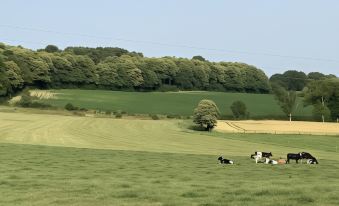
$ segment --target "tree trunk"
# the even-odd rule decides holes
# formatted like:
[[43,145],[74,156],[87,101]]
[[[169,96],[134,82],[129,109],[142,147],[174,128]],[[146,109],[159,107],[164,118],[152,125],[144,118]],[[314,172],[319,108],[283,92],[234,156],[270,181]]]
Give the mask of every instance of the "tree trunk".
[[[322,95],[322,105],[324,110],[325,105],[324,104],[324,99]],[[324,124],[324,114],[322,114],[322,120]]]
[[289,120],[291,123],[292,119],[292,114],[290,112],[289,116]]

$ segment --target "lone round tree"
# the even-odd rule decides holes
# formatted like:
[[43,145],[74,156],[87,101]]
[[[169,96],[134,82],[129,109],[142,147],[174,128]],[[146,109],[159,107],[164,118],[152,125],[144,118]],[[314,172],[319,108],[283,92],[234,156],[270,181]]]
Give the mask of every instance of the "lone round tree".
[[233,102],[230,108],[231,108],[234,118],[238,119],[242,118],[246,118],[249,114],[247,111],[246,104],[241,101],[237,101]]
[[217,119],[220,113],[218,108],[215,103],[211,100],[201,100],[198,105],[197,108],[194,109],[194,115],[193,122],[199,125],[204,128],[208,131],[210,131],[215,127],[217,123]]

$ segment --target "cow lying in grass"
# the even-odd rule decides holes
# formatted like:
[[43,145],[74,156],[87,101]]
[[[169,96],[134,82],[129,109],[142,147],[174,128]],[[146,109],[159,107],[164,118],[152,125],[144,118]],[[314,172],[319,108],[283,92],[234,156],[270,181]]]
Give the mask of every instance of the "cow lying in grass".
[[250,156],[252,157],[250,158],[255,159],[256,163],[259,163],[257,162],[263,158],[266,158],[271,159],[269,158],[273,156],[271,152],[256,152]]
[[220,164],[233,164],[235,163],[231,160],[225,159],[221,156],[217,159],[220,161]]
[[266,164],[270,164],[274,165],[278,164],[278,161],[269,159],[270,158],[266,158],[265,163]]

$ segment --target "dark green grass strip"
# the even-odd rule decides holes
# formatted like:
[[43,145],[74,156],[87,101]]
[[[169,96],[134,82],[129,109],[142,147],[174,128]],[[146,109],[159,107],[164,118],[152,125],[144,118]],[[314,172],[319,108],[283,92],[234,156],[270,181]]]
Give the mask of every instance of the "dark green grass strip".
[[[185,115],[192,115],[194,109],[202,99],[210,99],[216,102],[223,116],[224,115],[231,116],[232,114],[230,108],[231,104],[237,100],[241,100],[246,104],[251,117],[281,118],[285,116],[281,111],[272,94],[258,94],[236,93],[210,92],[125,92],[117,91],[62,89],[62,90],[50,90],[56,94],[57,99],[42,100],[45,102],[60,107],[64,107],[67,103],[71,103],[79,107],[83,107],[91,109],[96,109],[104,111],[112,111],[121,110],[129,113],[144,114],[162,114]],[[298,100],[298,105],[294,114],[301,117],[311,117],[311,107],[304,108],[302,105],[301,99]]]

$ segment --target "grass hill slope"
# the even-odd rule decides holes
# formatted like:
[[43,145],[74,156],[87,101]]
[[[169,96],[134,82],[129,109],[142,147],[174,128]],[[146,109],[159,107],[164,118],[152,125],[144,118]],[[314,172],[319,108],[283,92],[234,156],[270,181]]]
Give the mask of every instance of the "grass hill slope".
[[[205,92],[201,91],[187,92],[150,92],[146,93],[138,92],[125,92],[115,91],[93,90],[80,90],[64,89],[62,90],[50,90],[50,92],[54,98],[42,98],[42,101],[58,107],[64,107],[67,103],[71,103],[77,106],[92,109],[97,109],[105,111],[112,111],[121,110],[129,113],[150,114],[164,114],[187,115],[192,115],[194,109],[201,99],[210,99],[215,101],[220,110],[223,115],[232,116],[230,106],[234,101],[239,100],[243,101],[246,104],[251,117],[261,118],[268,117],[274,117],[285,118],[283,113],[272,95],[268,94],[225,93],[219,92]],[[311,107],[304,108],[301,99],[298,99],[297,108],[294,115],[303,117],[307,117],[311,116]]]
[[[229,134],[197,132],[186,129],[188,123],[183,120],[135,120],[34,114],[0,112],[0,205],[12,206],[23,205],[60,205],[64,206],[119,205],[157,206],[162,205],[192,205],[196,206],[213,205],[339,205],[338,187],[339,183],[338,164],[339,154],[335,147],[339,142],[339,136],[280,135],[264,134]],[[272,151],[274,158],[284,157],[288,152],[308,151],[317,157],[320,165],[308,165],[304,164],[274,165],[255,164],[248,156],[256,150]],[[235,165],[224,166],[217,164],[217,157],[221,154],[235,161]]]

